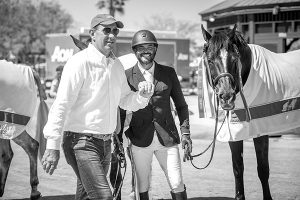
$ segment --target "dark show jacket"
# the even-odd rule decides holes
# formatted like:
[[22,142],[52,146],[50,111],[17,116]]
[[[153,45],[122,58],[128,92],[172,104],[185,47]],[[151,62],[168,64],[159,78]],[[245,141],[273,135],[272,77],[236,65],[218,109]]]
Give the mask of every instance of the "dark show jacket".
[[[180,143],[180,138],[171,112],[170,101],[171,96],[176,108],[180,123],[180,128],[182,133],[189,133],[189,117],[188,106],[185,101],[177,75],[174,68],[157,64],[155,61],[154,78],[154,87],[155,85],[154,93],[150,100],[148,105],[143,109],[133,112],[131,121],[128,128],[125,132],[125,134],[131,141],[133,145],[141,147],[146,147],[150,145],[153,139],[155,129],[157,131],[159,140],[162,145],[169,147]],[[133,91],[138,91],[138,84],[145,80],[137,64],[131,68],[130,68],[125,71],[129,85]],[[127,112],[121,111],[121,118],[123,121]]]

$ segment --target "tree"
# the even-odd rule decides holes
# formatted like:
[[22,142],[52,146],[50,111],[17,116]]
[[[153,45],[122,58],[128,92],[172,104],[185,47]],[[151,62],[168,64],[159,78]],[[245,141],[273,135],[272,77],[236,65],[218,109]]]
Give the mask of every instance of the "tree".
[[110,15],[115,16],[115,12],[117,12],[121,14],[124,14],[124,8],[123,8],[125,4],[124,2],[127,0],[99,0],[96,5],[100,10],[104,8],[108,8]]
[[51,33],[62,33],[67,31],[73,21],[72,17],[69,14],[62,10],[59,4],[51,2],[42,1],[38,4],[33,4],[31,0],[1,0],[0,3],[0,57],[5,57],[10,54],[16,55],[19,61],[19,62],[33,64],[31,60],[32,54],[41,54],[45,53],[45,42],[46,34]]
[[144,20],[144,29],[155,30],[172,31],[176,31],[178,37],[191,39],[190,40],[190,53],[191,61],[200,56],[202,52],[198,50],[202,48],[197,44],[199,43],[201,31],[200,26],[201,28],[200,23],[191,22],[186,20],[177,20],[168,14],[164,14],[166,15],[154,15],[149,18]]

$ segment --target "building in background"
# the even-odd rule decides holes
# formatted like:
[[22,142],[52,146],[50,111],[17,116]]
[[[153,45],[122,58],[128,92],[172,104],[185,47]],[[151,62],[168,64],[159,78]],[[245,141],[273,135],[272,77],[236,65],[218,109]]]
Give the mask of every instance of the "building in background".
[[238,30],[243,33],[244,37],[248,40],[249,43],[260,45],[274,52],[282,53],[291,50],[300,48],[299,40],[300,36],[300,0],[262,0],[258,1],[248,0],[227,0],[199,13],[202,18],[202,21],[207,21],[207,30],[211,33],[215,31],[231,28],[237,23]]
[[[159,63],[164,65],[173,66],[175,69],[178,75],[184,78],[189,78],[190,69],[189,64],[190,61],[189,56],[189,46],[190,42],[189,39],[178,38],[175,32],[165,31],[153,31],[157,38],[159,47],[158,48],[157,55],[155,60]],[[46,38],[46,68],[45,79],[53,79],[56,73],[55,71],[56,67],[60,65],[64,65],[67,60],[74,54],[80,50],[76,47],[71,38],[69,34],[48,34]],[[131,44],[132,37],[136,31],[126,30],[120,30],[114,54],[115,53],[117,57],[130,53],[132,53]],[[85,42],[89,38],[88,29],[83,29],[80,34],[74,36]]]

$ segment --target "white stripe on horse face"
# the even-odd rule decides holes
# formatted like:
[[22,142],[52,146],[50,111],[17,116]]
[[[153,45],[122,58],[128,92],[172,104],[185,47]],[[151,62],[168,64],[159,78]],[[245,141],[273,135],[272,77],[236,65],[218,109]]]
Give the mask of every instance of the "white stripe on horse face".
[[224,72],[227,72],[227,69],[226,71],[227,67],[227,64],[226,59],[227,61],[228,54],[227,50],[223,48],[223,49],[220,50],[220,55],[224,69]]

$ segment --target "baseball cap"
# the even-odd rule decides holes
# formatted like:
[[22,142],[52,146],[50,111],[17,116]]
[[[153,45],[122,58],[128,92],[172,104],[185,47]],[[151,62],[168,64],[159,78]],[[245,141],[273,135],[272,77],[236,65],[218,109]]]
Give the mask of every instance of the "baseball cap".
[[91,24],[91,28],[93,28],[98,25],[100,24],[101,25],[110,25],[114,23],[116,23],[116,26],[119,28],[123,28],[124,26],[122,22],[121,21],[117,21],[114,17],[108,14],[99,14],[97,15],[92,19]]

